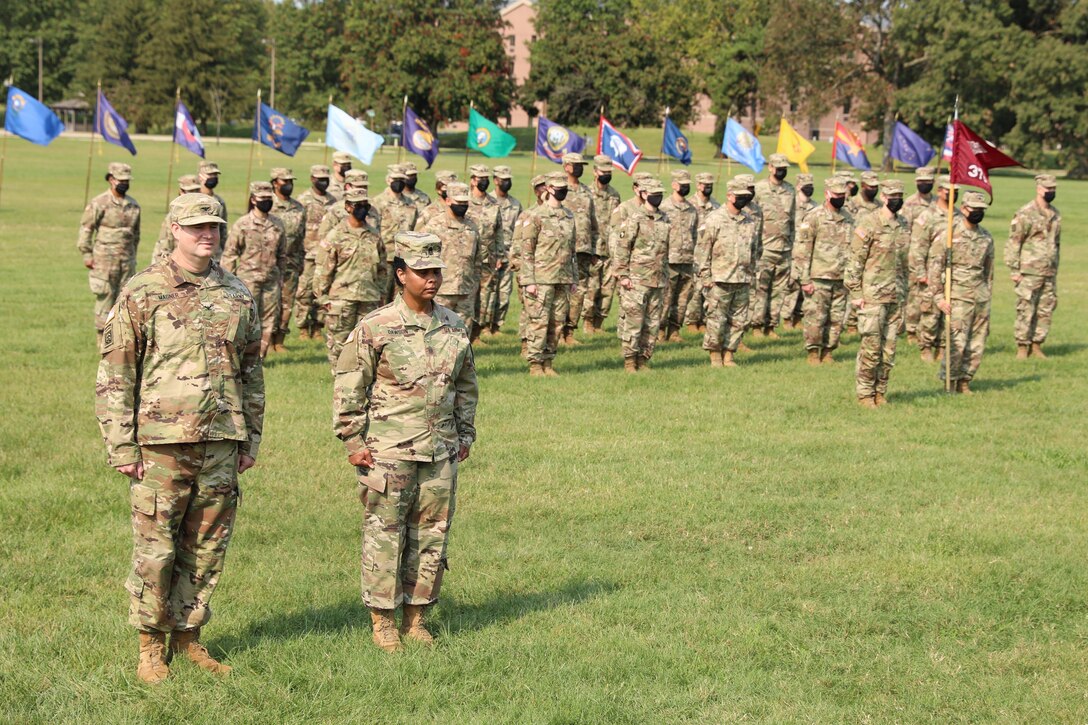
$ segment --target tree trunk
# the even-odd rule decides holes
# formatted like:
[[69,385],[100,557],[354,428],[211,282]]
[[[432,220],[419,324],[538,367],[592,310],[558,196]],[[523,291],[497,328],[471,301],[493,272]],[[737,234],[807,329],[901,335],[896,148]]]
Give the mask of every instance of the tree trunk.
[[881,169],[885,172],[890,172],[893,168],[893,160],[890,154],[896,121],[896,115],[892,110],[890,104],[886,109],[884,117],[883,143],[884,149],[884,155]]

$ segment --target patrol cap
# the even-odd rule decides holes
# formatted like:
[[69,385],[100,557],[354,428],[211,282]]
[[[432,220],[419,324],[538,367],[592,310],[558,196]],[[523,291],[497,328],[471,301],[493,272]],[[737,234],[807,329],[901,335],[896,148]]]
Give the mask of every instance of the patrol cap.
[[739,174],[734,177],[734,179],[743,183],[744,183],[746,187],[750,187],[754,186],[755,182],[754,175],[750,174]]
[[585,164],[584,156],[580,153],[576,152],[568,152],[562,156],[562,162],[564,165],[569,164]]
[[861,174],[860,178],[863,185],[872,186],[880,186],[880,181],[878,176],[875,172],[867,171]]
[[641,188],[641,185],[647,180],[652,178],[652,174],[645,172],[637,172],[632,175],[632,186],[634,187]]
[[387,167],[387,178],[391,180],[398,179],[403,180],[407,180],[407,175],[404,171],[403,166],[398,164],[392,164]]
[[352,168],[344,174],[345,184],[350,184],[353,186],[368,186],[369,175],[365,170]]
[[541,174],[534,176],[531,180],[531,186],[535,188],[542,185],[546,183],[546,175]]
[[113,162],[108,165],[108,174],[120,181],[129,180],[132,178],[131,166],[128,164],[117,162]]
[[354,203],[366,201],[368,200],[368,192],[366,188],[360,187],[353,187],[343,192],[343,197],[345,201]]
[[747,184],[734,178],[727,182],[727,193],[732,194],[735,196],[751,196],[752,193]]
[[341,164],[350,163],[353,161],[349,153],[339,151],[334,153],[332,159],[334,164]]
[[202,185],[201,184],[197,176],[193,174],[178,176],[178,185],[180,190],[184,193],[194,193],[200,191]]
[[904,193],[904,184],[901,180],[895,179],[891,179],[881,182],[881,191],[886,196],[898,194],[900,195]]
[[813,174],[809,173],[799,173],[796,177],[796,182],[798,186],[802,186],[808,184],[814,184],[814,178]]
[[837,175],[824,180],[825,190],[831,193],[840,193],[845,194],[847,191],[847,180],[841,176]]
[[704,172],[696,175],[696,183],[701,184],[714,184],[714,176],[709,173]]
[[690,173],[686,170],[679,170],[671,172],[671,182],[683,184],[685,183],[690,184],[691,180]]
[[555,172],[545,175],[545,182],[548,187],[555,189],[564,189],[568,188],[567,178],[565,174],[561,172]]
[[657,193],[664,194],[664,188],[662,184],[658,179],[652,177],[640,183],[640,190],[646,194],[655,194]]
[[470,194],[468,185],[462,182],[454,182],[447,185],[447,197],[455,201],[470,201]]
[[223,212],[223,207],[214,197],[201,193],[185,193],[175,198],[170,204],[169,218],[171,222],[186,226],[208,223],[226,223]]
[[270,182],[257,181],[251,183],[249,189],[250,195],[257,198],[273,198],[273,189]]
[[780,168],[789,167],[789,161],[785,154],[775,153],[769,156],[768,163],[772,168]]
[[1056,188],[1056,177],[1052,174],[1042,173],[1044,174],[1039,174],[1034,177],[1037,185],[1049,189]]
[[198,174],[209,175],[216,175],[221,173],[217,163],[208,161],[201,161],[198,167]]
[[315,178],[329,178],[331,175],[331,171],[328,166],[319,164],[311,166],[310,171],[310,175]]
[[457,176],[455,172],[447,170],[438,170],[435,175],[436,182],[444,185],[448,185],[457,180]]
[[296,178],[291,169],[284,167],[273,167],[270,172],[270,180],[293,180]]
[[418,169],[415,163],[408,161],[401,164],[404,171],[406,175],[410,176],[418,174]]
[[937,179],[938,188],[946,189],[950,189],[951,185],[950,178],[948,175],[942,175]]
[[595,169],[603,171],[611,171],[613,167],[613,160],[608,155],[594,155],[593,160]]
[[988,208],[989,204],[985,194],[976,191],[972,191],[964,194],[962,205],[974,209],[984,209]]
[[411,231],[403,231],[397,233],[394,238],[394,251],[395,257],[402,259],[409,268],[417,270],[430,269],[441,269],[446,267],[441,258],[442,242],[436,234]]
[[473,164],[469,169],[470,177],[481,178],[488,178],[491,174],[491,170],[487,165],[481,164]]
[[508,179],[512,179],[512,172],[509,166],[499,165],[501,166],[495,166],[492,171],[494,177],[499,178]]
[[848,183],[857,183],[857,177],[854,172],[847,170],[840,170],[834,175],[837,177]]
[[915,181],[933,181],[935,177],[935,171],[933,167],[927,166],[917,167],[915,171]]

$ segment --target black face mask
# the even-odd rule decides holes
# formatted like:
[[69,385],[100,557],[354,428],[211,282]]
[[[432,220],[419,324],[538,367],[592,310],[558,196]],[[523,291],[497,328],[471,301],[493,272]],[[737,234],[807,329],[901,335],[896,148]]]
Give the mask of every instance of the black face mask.
[[395,193],[401,193],[405,186],[405,181],[397,179],[399,180],[392,180],[390,183],[390,189]]
[[887,200],[886,205],[888,209],[894,213],[898,212],[902,208],[904,199],[900,198],[892,198]]
[[690,185],[686,184],[680,184],[677,192],[681,197],[685,197],[689,195],[690,191]]
[[313,180],[313,186],[318,192],[324,193],[327,189],[329,185],[329,179],[325,178],[322,178]]
[[801,191],[805,196],[810,197],[814,194],[814,186],[807,185],[800,188]]
[[854,184],[848,184],[848,188],[849,196],[853,197],[857,195],[859,191],[859,187]]
[[439,198],[440,198],[444,200],[447,199],[447,193],[445,189],[443,187],[443,189],[437,191]]
[[556,189],[551,191],[551,194],[554,199],[561,202],[567,197],[568,193],[568,189],[563,188],[561,189]]
[[649,205],[655,208],[655,209],[659,207],[663,200],[662,195],[654,194],[646,196],[646,200]]
[[752,198],[752,196],[742,195],[734,198],[733,205],[736,209],[740,210],[748,205]]
[[582,164],[574,164],[570,173],[574,178],[580,178],[583,174],[584,170]]
[[364,221],[369,211],[369,204],[361,203],[356,203],[352,210],[352,215],[356,220],[360,222]]
[[409,176],[406,181],[406,185],[409,190],[414,190],[416,186],[418,179],[416,176]]
[[845,197],[829,197],[829,202],[832,207],[836,209],[841,209],[845,203]]
[[115,189],[117,193],[123,196],[126,194],[130,187],[130,182],[124,181],[116,184]]
[[497,182],[497,188],[505,193],[509,191],[512,187],[512,179],[498,179]]
[[875,198],[877,194],[877,189],[867,188],[863,188],[861,192],[863,197],[867,201],[872,202]]
[[774,171],[774,177],[780,181],[785,179],[788,172],[788,168],[784,167],[780,168],[776,168]]
[[254,207],[264,213],[268,213],[271,209],[273,205],[273,199],[261,199],[254,202]]
[[476,184],[476,188],[481,192],[486,192],[489,187],[490,183],[489,179],[485,178],[477,180]]
[[713,185],[705,185],[701,193],[708,198],[712,196],[713,192]]
[[465,216],[467,212],[468,208],[468,204],[464,203],[455,203],[450,206],[455,216],[460,218]]
[[1043,199],[1048,203],[1052,202],[1056,197],[1056,190],[1049,190],[1044,192]]
[[918,192],[924,195],[932,192],[933,186],[933,182],[918,182],[916,185]]
[[344,164],[340,166],[340,175],[342,176],[346,175],[346,173],[352,169],[352,164]]
[[980,223],[984,219],[985,215],[985,210],[976,209],[969,212],[966,217],[969,222],[976,225]]
[[290,197],[293,192],[293,183],[289,182],[282,184],[279,188],[279,193],[285,197]]
[[204,187],[210,190],[213,189],[218,185],[219,179],[218,175],[212,175],[207,178],[204,182]]
[[601,174],[597,177],[598,181],[602,186],[607,185],[611,182],[612,178],[612,174]]

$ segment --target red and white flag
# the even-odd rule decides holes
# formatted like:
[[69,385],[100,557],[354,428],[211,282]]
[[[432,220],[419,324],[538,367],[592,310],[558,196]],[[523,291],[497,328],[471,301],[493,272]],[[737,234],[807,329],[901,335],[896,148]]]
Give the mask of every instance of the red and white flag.
[[1021,166],[1019,162],[1004,154],[991,143],[979,136],[958,119],[953,124],[953,153],[950,168],[950,183],[977,187],[983,189],[992,197],[992,189],[989,177],[989,169],[1013,166]]

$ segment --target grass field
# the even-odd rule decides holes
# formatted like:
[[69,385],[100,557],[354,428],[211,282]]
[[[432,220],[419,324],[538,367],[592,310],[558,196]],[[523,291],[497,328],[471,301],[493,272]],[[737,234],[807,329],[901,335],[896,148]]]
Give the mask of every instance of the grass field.
[[[0,345],[0,481],[0,721],[7,722],[919,722],[1085,722],[1088,718],[1088,447],[1088,336],[1083,320],[1088,304],[1088,183],[1062,182],[1058,197],[1065,228],[1059,306],[1046,360],[1014,361],[1014,296],[1004,268],[997,274],[991,334],[973,397],[945,397],[935,374],[904,342],[891,381],[891,405],[876,411],[859,410],[853,396],[853,364],[807,368],[797,330],[776,341],[756,340],[736,370],[710,370],[696,338],[661,347],[649,374],[625,376],[613,328],[556,359],[560,379],[529,379],[510,331],[479,350],[479,441],[462,472],[445,589],[435,618],[441,644],[388,657],[373,648],[358,590],[359,507],[353,475],[331,430],[331,383],[322,347],[290,339],[288,353],[268,359],[266,436],[257,468],[243,477],[244,501],[205,641],[236,669],[222,682],[183,663],[155,690],[135,682],[136,636],[125,623],[130,542],[126,481],[107,467],[92,407],[96,363],[90,294],[75,246],[87,160],[87,142],[61,139],[45,150],[12,138],[8,143],[0,225],[0,299],[6,342]],[[148,260],[165,203],[167,144],[144,142],[134,162],[133,194],[145,209],[141,260]],[[985,222],[1002,250],[1011,215],[1034,191],[1027,172],[996,177],[997,203]],[[224,169],[222,188],[235,219],[244,205],[247,145],[225,144],[208,152]],[[309,146],[288,162],[301,176],[323,153]],[[96,194],[107,163],[124,153],[112,147],[93,159]],[[523,201],[531,157],[510,159]],[[284,160],[266,149],[253,177]],[[196,159],[184,151],[174,176],[195,169]],[[849,337],[839,357],[850,362],[858,341]],[[434,167],[462,169],[459,153]]]

